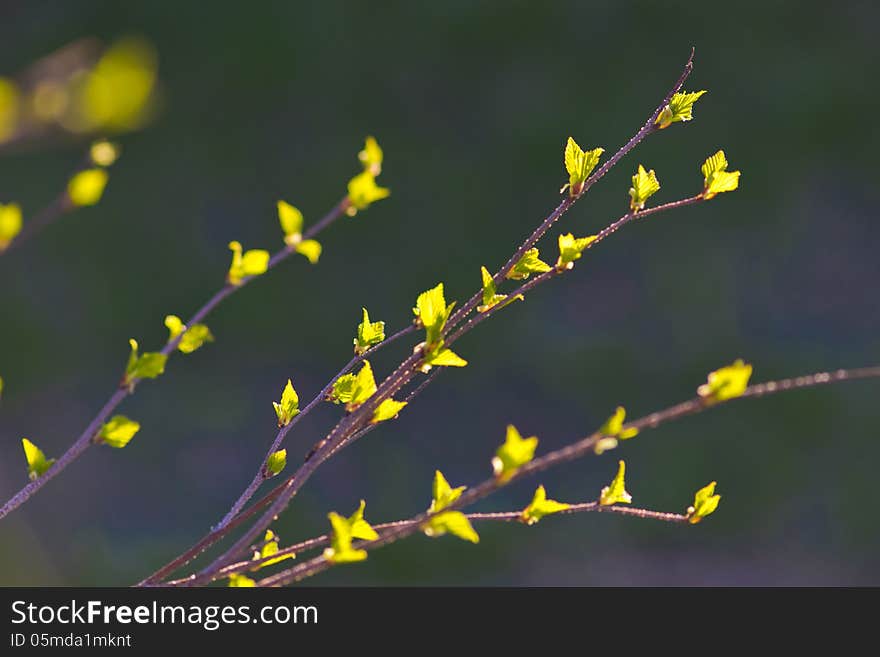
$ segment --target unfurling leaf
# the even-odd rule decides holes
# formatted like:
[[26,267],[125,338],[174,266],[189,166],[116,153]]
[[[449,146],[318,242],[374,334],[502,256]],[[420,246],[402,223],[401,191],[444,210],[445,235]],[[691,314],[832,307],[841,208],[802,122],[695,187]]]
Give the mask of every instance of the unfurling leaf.
[[455,367],[463,367],[467,366],[468,362],[449,349],[444,347],[444,340],[439,340],[430,351],[425,354],[421,370],[426,373],[430,370],[432,366]]
[[[275,555],[279,552],[279,537],[271,530],[267,530],[264,536],[264,542],[259,551],[255,551],[253,555],[253,560],[259,560],[266,559]],[[295,553],[290,552],[277,557],[273,559],[271,558],[261,563],[252,570],[256,570],[273,565],[288,559],[292,559],[296,557]]]
[[358,153],[358,157],[366,171],[370,172],[374,176],[378,176],[381,172],[383,157],[383,152],[381,148],[378,144],[375,138],[371,136],[366,136],[364,149]]
[[532,525],[538,522],[545,516],[563,511],[571,507],[571,505],[553,500],[547,499],[545,489],[543,484],[536,489],[532,502],[521,512],[520,521],[528,525]]
[[[358,407],[375,393],[377,388],[370,362],[365,360],[359,372],[355,375],[350,387],[350,391],[340,390],[341,394],[349,397],[346,408],[350,413]],[[338,388],[334,385],[334,394]],[[344,378],[340,377],[337,384]],[[341,396],[339,401],[343,401]]]
[[482,265],[481,269],[482,285],[482,294],[483,304],[477,307],[478,312],[485,312],[507,298],[507,295],[496,294],[496,287],[493,278],[486,268]]
[[382,401],[375,410],[369,423],[374,424],[396,418],[399,412],[406,406],[408,402],[395,400],[390,398]]
[[279,200],[276,205],[280,224],[284,237],[284,241],[287,246],[293,247],[300,243],[302,238],[303,216],[300,210],[283,200]]
[[19,205],[14,202],[9,204],[0,204],[0,252],[4,251],[20,232],[22,228],[23,222],[21,209]]
[[322,252],[322,245],[317,240],[311,239],[301,241],[295,245],[295,251],[304,256],[312,265],[317,264]]
[[249,250],[243,253],[242,245],[237,241],[233,241],[229,243],[229,247],[233,254],[232,262],[227,275],[227,281],[232,285],[241,285],[244,279],[250,277],[260,275],[267,271],[270,258],[269,252],[265,250]]
[[346,404],[351,401],[357,379],[355,374],[348,373],[341,376],[336,380],[327,396],[327,400],[337,404]]
[[100,168],[94,168],[81,171],[75,174],[68,183],[67,192],[69,200],[73,206],[79,207],[95,205],[100,201],[109,178],[107,171]]
[[533,273],[542,273],[552,270],[551,266],[539,258],[539,249],[532,248],[527,250],[513,268],[507,273],[506,278],[514,280],[522,280],[526,279]]
[[287,453],[286,449],[281,449],[270,454],[267,460],[266,467],[266,471],[269,476],[276,476],[286,467],[287,457]]
[[347,519],[351,532],[352,537],[356,539],[367,540],[374,540],[380,537],[378,534],[368,522],[364,519],[365,501],[361,500],[358,509]]
[[709,373],[706,384],[701,385],[698,389],[698,394],[707,403],[721,402],[741,396],[746,389],[752,373],[752,365],[744,363],[743,359],[737,359],[734,363]]
[[687,513],[689,523],[693,524],[697,524],[705,517],[713,513],[718,506],[721,496],[715,494],[716,481],[714,481],[696,492],[694,502],[692,506],[688,508]]
[[633,427],[625,429],[623,427],[626,415],[626,411],[624,407],[618,406],[615,411],[597,431],[603,436],[598,440],[594,449],[595,453],[599,455],[606,451],[617,447],[618,440],[626,440],[635,436],[639,433],[638,429]]
[[422,529],[425,534],[430,537],[437,537],[449,533],[463,540],[473,543],[479,543],[479,536],[474,529],[466,515],[458,511],[448,511],[440,514],[429,519],[424,525]]
[[431,514],[446,508],[460,497],[466,488],[466,486],[452,488],[441,472],[436,470],[432,488],[432,502],[429,509]]
[[565,150],[565,164],[569,177],[568,187],[570,196],[574,198],[582,193],[586,181],[598,163],[604,149],[600,148],[585,151],[575,142],[573,138],[569,136]]
[[207,342],[214,342],[214,337],[209,328],[204,324],[198,323],[188,328],[177,315],[168,315],[165,319],[165,325],[169,332],[169,343],[183,333],[177,345],[177,349],[181,352],[187,354],[194,352]]
[[702,194],[703,198],[708,200],[720,193],[732,191],[737,189],[741,172],[739,171],[727,172],[728,163],[725,154],[723,150],[719,150],[717,153],[709,157],[700,168],[704,178],[704,190]]
[[289,378],[283,390],[280,402],[273,402],[273,406],[275,410],[278,420],[278,426],[281,427],[287,426],[300,411],[299,406],[299,398]]
[[559,250],[560,254],[555,266],[559,270],[573,267],[573,261],[579,259],[586,248],[597,239],[596,235],[580,238],[576,238],[570,233],[560,235],[558,239]]
[[445,299],[443,283],[439,283],[437,286],[420,294],[417,299],[416,307],[412,310],[426,331],[426,344],[429,348],[435,345],[440,338],[444,327],[455,305],[455,301],[447,306]]
[[124,448],[141,428],[141,424],[122,415],[116,415],[103,425],[98,434],[96,441],[107,445],[114,448]]
[[646,200],[660,189],[660,185],[654,170],[646,171],[640,163],[636,174],[632,178],[632,186],[628,192],[631,198],[630,209],[634,212],[644,209]]
[[669,104],[665,106],[658,116],[655,122],[659,129],[664,129],[674,122],[689,121],[692,119],[693,104],[707,91],[705,90],[694,92],[683,92],[675,93],[670,100]]
[[130,355],[123,380],[123,385],[131,387],[138,379],[155,378],[164,373],[165,365],[167,361],[167,356],[160,352],[147,352],[139,355],[137,340],[131,339],[129,341],[131,349]]
[[228,587],[256,587],[256,584],[254,580],[242,574],[234,573],[229,576]]
[[332,527],[331,546],[323,551],[323,555],[325,559],[333,563],[347,563],[361,561],[367,559],[367,552],[362,549],[352,549],[352,543],[354,538],[351,525],[347,519],[332,511],[328,516]]
[[504,444],[497,449],[495,457],[491,460],[495,477],[502,481],[506,481],[521,467],[532,460],[538,443],[538,438],[534,436],[524,439],[513,425],[508,425]]
[[602,489],[599,501],[600,505],[611,505],[619,503],[624,503],[628,504],[632,502],[632,497],[625,489],[625,463],[622,459],[619,463],[619,469],[617,474],[610,484]]
[[99,140],[92,144],[89,151],[89,158],[92,163],[98,166],[104,167],[108,167],[115,163],[121,153],[121,149],[118,144],[105,140]]
[[385,325],[384,321],[371,322],[366,308],[362,308],[363,314],[362,322],[357,326],[357,336],[354,340],[354,350],[356,354],[363,354],[371,347],[382,342],[385,338]]
[[26,438],[22,438],[22,444],[28,467],[28,475],[31,481],[38,479],[41,476],[55,463],[55,459],[47,459],[42,451],[32,442]]
[[370,170],[366,170],[351,179],[348,184],[348,200],[350,205],[346,212],[350,215],[354,215],[357,211],[366,209],[374,202],[387,198],[390,194],[390,190],[386,188],[378,186],[375,180],[375,176]]

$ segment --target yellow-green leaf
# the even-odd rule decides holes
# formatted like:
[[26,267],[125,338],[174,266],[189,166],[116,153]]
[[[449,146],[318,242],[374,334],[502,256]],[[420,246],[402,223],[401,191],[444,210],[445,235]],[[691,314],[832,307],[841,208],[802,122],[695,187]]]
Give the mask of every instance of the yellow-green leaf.
[[716,481],[714,481],[696,492],[693,505],[687,509],[688,521],[692,524],[697,524],[705,517],[711,514],[717,509],[721,496],[715,494]]
[[295,245],[295,251],[304,256],[312,265],[317,264],[322,252],[322,245],[317,240],[311,239],[301,241]]
[[286,467],[287,455],[286,449],[281,449],[270,454],[267,460],[266,466],[266,470],[269,476],[276,476]]
[[22,444],[28,467],[28,475],[31,480],[35,480],[41,476],[55,463],[55,459],[47,459],[42,451],[32,442],[26,438],[22,438]]
[[478,312],[483,313],[506,300],[505,305],[515,300],[523,300],[523,294],[518,294],[513,298],[508,300],[508,295],[500,294],[496,294],[496,286],[493,278],[486,268],[482,265],[481,269],[482,285],[482,295],[483,303],[476,308]]
[[440,514],[429,519],[423,527],[423,532],[430,537],[437,537],[449,533],[463,540],[475,543],[479,543],[479,536],[471,524],[468,518],[462,512],[456,511],[448,511]]
[[721,402],[741,396],[746,389],[753,369],[751,364],[747,364],[741,359],[737,359],[734,363],[709,373],[706,384],[701,385],[698,389],[698,394],[707,403]]
[[102,167],[108,167],[115,163],[121,153],[121,149],[118,144],[105,140],[98,140],[91,145],[89,152],[89,158],[93,164]]
[[535,248],[528,249],[508,274],[507,272],[506,278],[514,280],[522,280],[526,279],[533,273],[542,273],[552,270],[551,266],[539,258],[539,249]]
[[431,514],[446,508],[460,497],[466,488],[466,486],[452,488],[442,473],[436,469],[432,490],[433,499],[429,509]]
[[327,401],[330,401],[336,404],[347,403],[351,401],[357,379],[355,374],[348,373],[339,377],[334,383],[327,397]]
[[521,467],[532,460],[539,440],[535,435],[524,439],[513,425],[508,425],[504,444],[498,448],[495,456],[492,460],[492,465],[495,476],[502,481],[506,481]]
[[228,587],[255,587],[256,585],[254,580],[242,574],[234,573],[229,576]]
[[372,369],[369,361],[365,360],[360,370],[355,376],[351,389],[350,398],[347,404],[347,409],[350,413],[373,395],[377,389]]
[[73,205],[79,207],[95,205],[100,201],[109,178],[106,170],[99,168],[93,168],[78,172],[70,179],[67,189],[68,198]]
[[575,197],[582,193],[586,181],[598,163],[604,149],[600,148],[585,151],[577,144],[573,138],[569,136],[565,150],[565,164],[569,177],[568,187],[570,196]]
[[20,232],[22,228],[23,222],[21,209],[19,205],[14,203],[8,204],[0,204],[0,252],[4,251]]
[[348,198],[350,205],[348,212],[351,216],[358,211],[366,209],[373,203],[388,197],[390,194],[390,190],[386,188],[378,186],[375,180],[375,176],[370,170],[366,170],[351,179],[348,184]]
[[695,92],[680,92],[673,95],[669,102],[660,113],[655,122],[659,129],[663,129],[675,122],[691,121],[692,117],[693,104],[707,91],[705,90]]
[[624,503],[628,504],[632,502],[632,497],[625,489],[625,463],[622,459],[619,463],[618,473],[609,485],[603,488],[601,492],[599,501],[601,505],[611,505],[619,503]]
[[719,193],[732,191],[737,189],[741,172],[739,171],[727,172],[728,163],[725,154],[723,150],[719,150],[717,153],[709,157],[700,168],[704,178],[704,190],[702,194],[703,198],[707,200],[712,198]]
[[396,418],[399,412],[406,406],[408,402],[395,400],[390,398],[382,401],[375,410],[369,423],[374,424]]
[[165,319],[165,325],[169,332],[169,343],[176,339],[179,335],[183,334],[177,345],[177,349],[181,352],[187,354],[191,353],[202,347],[205,343],[214,341],[214,337],[209,328],[204,324],[198,323],[188,328],[177,315],[168,315]]
[[102,442],[107,445],[114,448],[124,448],[140,429],[141,425],[137,422],[130,419],[122,415],[116,415],[103,425],[98,435],[98,442]]
[[[279,552],[279,537],[271,530],[267,530],[264,536],[264,542],[259,551],[254,552],[253,559],[258,560],[266,559],[275,555]],[[270,566],[288,559],[292,559],[296,557],[295,553],[290,552],[261,563],[252,570],[256,570]]]
[[412,309],[426,331],[426,344],[430,347],[436,344],[440,338],[444,327],[454,307],[455,303],[447,305],[445,300],[443,283],[439,283],[437,286],[420,294],[417,299],[416,307]]
[[586,248],[597,239],[596,235],[580,238],[576,238],[570,233],[566,234],[561,234],[558,239],[558,245],[560,254],[556,264],[557,269],[571,268],[573,261],[579,259]]
[[366,171],[370,172],[374,176],[378,176],[381,172],[383,157],[383,151],[373,136],[366,137],[364,149],[358,153],[358,157]]
[[299,406],[299,398],[289,378],[283,390],[280,402],[273,402],[273,406],[277,415],[279,427],[287,426],[300,411]]
[[300,210],[283,200],[277,201],[277,210],[280,224],[284,237],[285,244],[289,246],[296,246],[301,240],[301,234],[304,220]]
[[520,521],[526,524],[531,525],[535,524],[545,516],[563,511],[570,508],[570,504],[558,502],[547,498],[545,489],[543,484],[536,489],[532,502],[521,512]]
[[0,398],[2,398],[2,395],[4,386],[4,382],[2,377],[0,377]]
[[347,519],[351,532],[352,537],[356,539],[367,540],[374,540],[380,537],[378,534],[368,522],[364,519],[365,504],[365,500],[361,500],[358,509]]
[[131,339],[129,341],[131,350],[124,377],[123,384],[130,387],[136,380],[150,378],[156,378],[164,373],[165,365],[167,361],[167,356],[160,352],[147,352],[139,355],[137,340]]
[[628,192],[631,198],[630,209],[634,212],[644,209],[647,199],[661,189],[654,170],[646,171],[640,163],[636,174],[632,178],[632,186]]
[[237,241],[233,241],[229,243],[229,247],[233,254],[232,262],[227,275],[227,281],[233,285],[240,285],[245,278],[263,274],[268,269],[268,265],[270,258],[269,252],[265,250],[249,250],[243,253],[242,245]]
[[323,555],[325,559],[333,563],[347,563],[361,561],[367,559],[367,553],[364,549],[352,549],[353,536],[352,529],[347,519],[332,511],[328,516],[332,527],[331,546],[325,549]]
[[426,372],[433,366],[454,367],[464,367],[469,363],[451,350],[443,347],[444,342],[440,339],[431,350],[425,354],[422,370]]
[[362,308],[363,314],[362,322],[357,326],[357,336],[354,340],[354,350],[356,354],[362,354],[371,347],[381,342],[385,339],[385,325],[384,321],[371,322],[368,312],[366,308]]

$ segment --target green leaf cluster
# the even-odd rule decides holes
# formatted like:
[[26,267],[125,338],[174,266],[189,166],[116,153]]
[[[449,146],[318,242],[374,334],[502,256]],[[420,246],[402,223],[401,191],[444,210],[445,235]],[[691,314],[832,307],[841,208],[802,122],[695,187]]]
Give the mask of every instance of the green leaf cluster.
[[364,518],[365,501],[361,500],[359,508],[348,519],[332,511],[328,516],[332,527],[331,546],[324,551],[323,555],[325,559],[334,563],[345,563],[365,560],[368,554],[365,550],[352,548],[353,539],[370,540],[378,539],[378,535]]
[[632,498],[625,488],[625,462],[620,459],[618,472],[610,484],[602,489],[600,496],[599,503],[604,506],[622,503],[628,504],[632,502]]
[[296,415],[300,414],[299,403],[299,398],[289,378],[283,390],[280,402],[273,402],[273,406],[277,416],[279,427],[283,427],[288,425]]
[[277,207],[279,221],[284,237],[284,241],[287,246],[308,259],[311,264],[316,264],[322,252],[322,245],[316,240],[312,239],[302,240],[302,232],[304,220],[300,210],[283,200],[278,200]]
[[229,247],[233,254],[232,261],[227,276],[227,282],[232,285],[238,286],[247,278],[260,275],[267,271],[270,258],[269,252],[261,249],[249,250],[244,252],[241,244],[237,241],[233,241],[229,243]]
[[704,178],[704,190],[701,196],[708,201],[719,193],[737,190],[741,173],[740,171],[727,172],[728,163],[725,154],[723,150],[719,150],[717,153],[707,158],[701,168],[701,172]]
[[492,460],[493,471],[496,478],[503,482],[509,480],[518,469],[532,460],[539,440],[535,435],[524,439],[513,424],[507,426],[505,442],[500,446]]
[[562,503],[551,499],[547,499],[545,488],[542,484],[536,490],[530,504],[521,512],[520,521],[528,525],[533,525],[540,521],[543,517],[569,509],[571,505],[567,503]]
[[138,380],[150,378],[151,379],[156,378],[164,373],[164,369],[167,361],[167,355],[160,352],[146,352],[140,355],[138,344],[136,340],[130,338],[129,342],[131,350],[123,379],[123,385],[130,387]]
[[[279,537],[271,530],[267,530],[264,536],[264,542],[259,551],[255,551],[253,555],[253,560],[262,560],[271,557],[279,552]],[[297,556],[291,552],[277,557],[273,559],[269,559],[259,564],[254,570],[258,570],[278,563],[288,559],[293,559]]]
[[655,122],[659,129],[664,129],[675,122],[691,121],[692,117],[693,106],[700,97],[707,92],[705,90],[694,92],[679,92],[674,94],[668,103],[660,113]]
[[573,262],[581,257],[583,251],[589,247],[589,245],[597,239],[596,235],[589,236],[582,238],[576,238],[570,233],[566,234],[561,234],[558,239],[559,256],[555,266],[557,270],[570,269],[573,267]]
[[540,253],[538,248],[531,248],[526,251],[520,259],[507,274],[506,278],[513,280],[524,280],[534,273],[544,273],[549,271],[553,268],[548,264],[540,259]]
[[426,331],[425,348],[425,353],[423,361],[423,371],[429,370],[431,366],[462,367],[466,366],[467,362],[449,349],[444,347],[443,331],[455,305],[455,301],[447,305],[445,298],[443,282],[420,294],[413,310],[418,322]]
[[632,186],[629,190],[629,194],[631,198],[630,205],[631,211],[635,213],[643,209],[648,198],[661,189],[654,170],[646,171],[644,167],[640,164],[636,173],[632,178]]
[[618,406],[615,411],[597,431],[602,436],[597,442],[594,450],[597,455],[600,455],[606,451],[616,448],[619,440],[626,440],[635,436],[639,433],[638,429],[633,427],[625,429],[623,427],[626,415],[626,409],[622,406]]
[[358,374],[349,373],[339,377],[333,385],[327,399],[337,404],[346,404],[349,412],[353,411],[376,392],[377,388],[373,372],[369,361],[365,360]]
[[600,148],[585,151],[577,144],[573,138],[569,137],[566,145],[564,158],[566,170],[569,175],[569,182],[561,191],[567,187],[571,198],[579,196],[583,191],[585,182],[597,165],[604,149]]
[[176,348],[181,352],[185,354],[191,353],[197,350],[206,343],[214,341],[214,337],[209,328],[204,324],[198,323],[188,328],[177,315],[167,315],[164,322],[169,332],[169,343],[182,334]]
[[737,359],[734,363],[709,373],[706,384],[701,385],[697,392],[703,399],[705,403],[712,403],[721,402],[741,396],[747,388],[753,369],[751,364],[747,364],[741,359]]
[[368,312],[366,308],[362,308],[363,314],[362,322],[357,326],[357,335],[354,340],[354,350],[356,354],[361,355],[371,347],[385,340],[385,325],[384,321],[371,322]]
[[423,532],[430,537],[436,537],[449,533],[462,539],[474,543],[479,543],[479,537],[466,515],[458,511],[450,511],[438,513],[453,503],[459,498],[466,488],[465,486],[452,488],[441,472],[436,470],[433,485],[433,499],[428,511],[433,515],[422,527]]
[[35,480],[44,474],[55,463],[55,459],[46,459],[43,451],[27,438],[22,438],[22,444],[25,455],[28,468],[28,475],[30,480]]
[[696,492],[694,502],[692,506],[688,508],[687,513],[689,523],[693,524],[697,524],[705,517],[711,514],[717,509],[721,496],[715,494],[715,490],[717,482],[713,481]]

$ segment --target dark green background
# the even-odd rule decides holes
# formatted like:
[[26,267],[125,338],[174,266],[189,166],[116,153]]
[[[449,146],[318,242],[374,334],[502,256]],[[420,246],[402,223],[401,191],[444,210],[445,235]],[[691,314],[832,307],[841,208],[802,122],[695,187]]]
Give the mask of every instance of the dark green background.
[[[189,357],[175,357],[163,379],[142,385],[121,410],[145,426],[126,450],[94,449],[0,525],[0,581],[4,584],[129,584],[189,545],[220,517],[251,476],[274,434],[272,407],[288,375],[307,399],[347,360],[362,304],[394,331],[410,319],[414,296],[442,279],[451,298],[465,299],[477,286],[480,264],[497,268],[558,199],[565,138],[614,150],[634,132],[676,78],[693,44],[698,54],[689,89],[708,88],[692,123],[653,136],[587,196],[550,235],[548,250],[560,230],[589,235],[624,212],[631,173],[640,162],[658,171],[663,202],[698,191],[701,160],[721,147],[743,175],[739,192],[626,229],[580,262],[572,274],[540,289],[457,345],[470,367],[445,373],[413,407],[326,466],[277,525],[288,542],[325,531],[328,510],[350,511],[365,496],[372,521],[402,518],[426,508],[435,467],[456,484],[482,480],[508,421],[541,437],[544,451],[595,429],[620,402],[638,416],[692,395],[709,370],[742,356],[755,364],[755,380],[878,361],[878,164],[877,7],[871,2],[801,3],[465,2],[321,3],[19,2],[0,3],[0,74],[8,75],[77,37],[142,34],[158,47],[165,100],[162,115],[144,131],[121,138],[124,150],[101,205],[69,216],[0,263],[0,370],[8,385],[0,410],[0,492],[5,499],[26,481],[20,438],[27,435],[54,456],[72,442],[114,388],[133,335],[148,349],[163,344],[165,313],[190,314],[222,283],[232,238],[252,247],[280,247],[274,201],[286,197],[314,221],[341,196],[365,134],[375,134],[387,151],[383,181],[393,197],[327,231],[319,267],[297,258],[234,297],[209,318],[217,343]],[[481,526],[481,545],[416,537],[316,580],[324,584],[878,584],[877,460],[880,455],[878,383],[862,382],[737,404],[648,433],[603,457],[570,464],[541,478],[556,500],[592,500],[625,457],[630,491],[639,506],[683,510],[698,487],[715,478],[724,497],[718,513],[696,529],[604,515],[548,519],[538,527]],[[48,145],[0,157],[0,193],[33,211],[56,196],[84,144]],[[337,417],[333,407],[303,421],[287,446],[293,464]],[[521,509],[537,483],[532,479],[484,502],[484,509]],[[373,363],[385,373],[411,346],[401,345]]]

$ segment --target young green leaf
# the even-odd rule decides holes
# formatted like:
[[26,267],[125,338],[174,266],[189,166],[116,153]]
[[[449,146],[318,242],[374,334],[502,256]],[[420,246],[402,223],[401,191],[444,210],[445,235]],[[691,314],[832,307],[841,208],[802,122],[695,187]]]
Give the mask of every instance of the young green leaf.
[[301,234],[304,220],[300,210],[283,200],[279,200],[276,205],[280,224],[284,237],[284,241],[287,246],[293,247],[300,243],[302,237]]
[[281,449],[270,454],[267,460],[266,467],[266,472],[270,478],[277,475],[286,467],[287,457],[287,453],[286,449]]
[[364,519],[365,504],[365,500],[360,500],[359,508],[347,519],[351,532],[352,537],[356,539],[367,540],[374,540],[380,537],[378,534],[368,522]]
[[2,377],[0,377],[0,398],[2,398],[2,395],[4,386],[4,382]]
[[703,398],[705,403],[712,403],[724,401],[741,396],[746,389],[753,369],[751,364],[747,364],[741,359],[737,359],[734,363],[709,373],[706,384],[701,385],[697,391],[699,396]]
[[619,469],[617,474],[610,484],[602,489],[599,501],[600,505],[611,505],[619,503],[624,503],[628,504],[632,502],[632,497],[625,489],[625,463],[622,459],[619,463]]
[[704,177],[704,190],[702,194],[703,198],[708,200],[720,193],[737,190],[741,171],[727,172],[728,163],[725,154],[723,150],[719,150],[717,153],[709,157],[701,167],[701,171]]
[[234,573],[229,576],[228,587],[255,587],[256,585],[254,580],[242,574]]
[[591,243],[597,239],[596,235],[580,238],[576,238],[570,233],[566,234],[561,234],[558,239],[559,250],[560,254],[555,266],[559,270],[573,268],[573,261],[579,259],[584,251]]
[[280,402],[273,402],[273,406],[275,410],[278,420],[278,426],[281,427],[287,426],[300,411],[299,406],[299,398],[289,378],[283,390]]
[[167,361],[167,356],[160,352],[147,352],[139,355],[137,340],[131,339],[129,341],[131,349],[130,355],[123,380],[123,385],[130,387],[136,380],[150,378],[156,378],[164,373],[165,365]]
[[693,104],[707,91],[705,90],[695,92],[680,92],[673,95],[669,103],[659,114],[655,122],[659,129],[664,129],[675,122],[691,121],[692,117]]
[[326,400],[338,404],[346,404],[351,401],[357,379],[355,374],[348,373],[339,377],[334,383],[330,391],[327,396]]
[[26,438],[22,438],[22,444],[28,467],[28,475],[31,481],[38,479],[41,476],[55,463],[55,459],[46,459],[44,453],[32,442]]
[[625,408],[621,406],[617,406],[615,413],[597,430],[603,436],[595,443],[594,452],[599,455],[618,446],[618,440],[625,440],[633,437],[639,433],[638,428],[631,428],[623,429],[626,413]]
[[501,303],[502,307],[516,300],[524,300],[523,294],[518,294],[511,298],[503,294],[496,294],[496,286],[493,278],[486,268],[482,265],[481,269],[482,285],[482,294],[483,304],[477,307],[478,312],[483,313]]
[[364,353],[371,347],[382,342],[385,338],[385,324],[383,321],[371,322],[366,308],[362,308],[363,314],[363,319],[357,328],[357,336],[354,340],[354,352],[359,355]]
[[209,328],[204,324],[198,323],[188,328],[177,315],[168,315],[165,319],[165,325],[169,332],[169,343],[182,334],[183,334],[176,348],[181,352],[187,354],[191,353],[202,347],[205,343],[214,341],[214,337]]
[[15,238],[22,229],[23,222],[21,209],[19,205],[14,203],[8,204],[0,204],[0,252],[4,251]]
[[416,307],[412,310],[426,331],[426,344],[430,347],[436,344],[440,338],[444,327],[455,305],[455,301],[447,306],[445,299],[443,283],[439,283],[437,286],[420,294],[417,299]]
[[358,157],[366,171],[370,172],[373,176],[377,176],[381,173],[381,169],[383,160],[383,151],[373,136],[366,137],[364,149],[358,153]]
[[492,460],[492,465],[495,476],[501,481],[506,481],[521,467],[532,460],[538,443],[538,438],[534,436],[524,439],[513,425],[508,425],[504,444],[498,448],[495,456]]
[[353,537],[352,528],[347,519],[332,511],[328,516],[332,527],[331,546],[323,551],[324,558],[333,563],[347,563],[361,561],[367,559],[367,552],[362,549],[352,549]]
[[351,179],[348,184],[348,195],[349,207],[346,212],[352,217],[357,211],[366,209],[374,202],[387,198],[390,194],[390,190],[386,188],[378,186],[375,181],[375,176],[370,170],[366,170]]
[[640,163],[636,174],[632,178],[632,186],[629,191],[631,199],[630,208],[633,213],[637,212],[645,207],[646,200],[660,189],[660,185],[654,170],[646,171]]
[[456,511],[448,511],[440,514],[429,519],[422,527],[424,533],[430,537],[437,537],[449,533],[471,543],[479,543],[479,536],[471,524],[468,518],[462,512]]
[[229,243],[229,247],[233,254],[232,262],[227,275],[227,281],[232,285],[240,285],[245,278],[260,275],[267,271],[270,255],[268,251],[264,250],[249,250],[243,253],[242,245],[237,241],[233,241]]
[[[279,537],[271,530],[267,530],[264,536],[264,542],[259,551],[255,551],[253,555],[253,560],[262,560],[271,557],[279,552]],[[296,557],[295,553],[288,553],[272,559],[270,559],[258,565],[255,569],[259,569],[273,565],[288,559],[292,559]]]
[[515,280],[522,280],[526,279],[533,273],[542,273],[552,270],[551,266],[539,258],[539,249],[535,248],[528,249],[513,268],[507,274],[505,278]]
[[103,443],[114,448],[124,448],[139,430],[141,426],[138,422],[132,420],[122,415],[116,415],[102,426],[96,438],[96,442]]
[[89,152],[89,159],[95,165],[102,167],[108,167],[115,163],[121,153],[121,149],[118,144],[105,140],[98,140],[91,145]]
[[697,524],[705,517],[713,513],[718,506],[721,496],[715,494],[716,481],[714,481],[696,492],[694,502],[692,506],[688,508],[687,513],[689,523],[693,524]]
[[521,512],[520,521],[528,525],[532,525],[538,522],[545,516],[563,511],[571,507],[571,505],[553,500],[547,499],[544,486],[540,485],[536,490],[531,503]]
[[396,418],[399,412],[406,406],[408,402],[396,400],[389,398],[382,401],[375,410],[369,423],[374,424]]
[[585,151],[575,142],[573,138],[569,136],[565,150],[565,164],[569,177],[568,187],[570,196],[574,198],[582,193],[586,181],[598,163],[604,149],[600,148]]
[[467,366],[468,362],[449,349],[444,347],[444,340],[439,340],[425,355],[421,370],[426,373],[430,370],[432,366],[455,367],[463,367]]
[[317,240],[311,239],[301,241],[295,245],[295,251],[304,256],[312,265],[317,264],[322,252],[322,245]]
[[67,191],[68,198],[72,205],[78,207],[96,205],[101,199],[109,177],[106,170],[99,168],[93,168],[78,172],[69,181]]
[[350,397],[346,407],[349,412],[353,411],[369,398],[376,392],[377,388],[370,362],[365,360],[360,371],[355,376],[351,390]]
[[457,500],[466,489],[466,486],[452,488],[442,473],[436,469],[432,489],[432,502],[429,509],[430,514],[444,509]]

